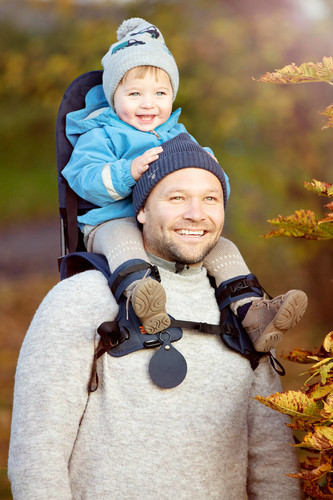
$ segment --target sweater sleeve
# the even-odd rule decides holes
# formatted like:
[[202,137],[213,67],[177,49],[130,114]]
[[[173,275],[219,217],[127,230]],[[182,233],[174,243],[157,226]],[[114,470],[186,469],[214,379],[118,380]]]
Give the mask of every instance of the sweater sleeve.
[[79,137],[69,161],[63,170],[62,173],[73,190],[84,199],[101,207],[105,206],[115,201],[126,198],[132,192],[135,182],[130,172],[131,164],[131,160],[122,158],[118,158],[110,140],[102,126],[91,130]]
[[252,389],[252,395],[249,405],[248,427],[249,439],[248,447],[249,451],[248,490],[248,500],[273,498],[277,500],[298,500],[303,498],[298,479],[286,477],[286,474],[298,472],[299,466],[295,448],[292,446],[294,442],[292,432],[286,425],[289,421],[288,417],[277,412],[265,406],[254,399],[256,395],[266,396],[282,390],[279,378],[272,368],[267,357],[264,357],[255,371],[255,379]]
[[[101,317],[101,309],[114,317],[117,307],[109,291],[104,278],[98,271],[88,271],[61,282],[53,288],[41,304],[34,317],[21,348],[16,372],[12,424],[8,466],[8,472],[15,500],[47,500],[59,499],[64,500],[72,498],[68,475],[68,463],[89,396],[87,390],[96,341],[96,325],[111,318]],[[106,306],[97,310],[94,297],[99,297],[99,304],[104,301]]]

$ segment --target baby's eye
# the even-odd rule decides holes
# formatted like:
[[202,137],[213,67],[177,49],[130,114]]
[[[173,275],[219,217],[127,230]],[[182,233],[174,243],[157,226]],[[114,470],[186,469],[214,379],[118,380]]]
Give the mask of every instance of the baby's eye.
[[162,96],[166,95],[166,92],[162,91],[159,91],[157,92],[156,93],[157,96]]
[[139,96],[139,92],[132,92],[128,95],[136,97]]

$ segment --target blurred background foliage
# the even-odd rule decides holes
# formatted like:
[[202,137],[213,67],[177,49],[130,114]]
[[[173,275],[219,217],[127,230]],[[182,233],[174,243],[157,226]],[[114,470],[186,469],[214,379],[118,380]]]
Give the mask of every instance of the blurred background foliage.
[[[232,194],[228,204],[224,234],[239,246],[251,270],[273,296],[292,288],[301,288],[309,295],[310,303],[303,322],[286,339],[281,349],[319,345],[332,326],[332,243],[285,239],[269,240],[259,237],[271,229],[266,221],[280,214],[286,216],[301,208],[313,209],[320,218],[324,213],[322,199],[304,190],[303,181],[314,179],[332,182],[333,141],[331,129],[321,130],[325,119],[318,113],[333,102],[332,86],[320,84],[285,86],[258,83],[252,79],[291,63],[318,62],[333,54],[333,6],[330,0],[212,0],[139,0],[135,1],[71,0],[0,0],[0,226],[4,235],[9,226],[23,227],[33,221],[42,223],[57,218],[55,127],[57,112],[64,91],[74,78],[85,71],[101,68],[100,60],[116,37],[116,29],[124,18],[142,16],[159,27],[178,65],[180,73],[180,88],[174,107],[182,107],[182,121],[201,145],[211,147],[230,178]],[[41,296],[37,294],[36,301],[31,304],[31,317]],[[12,309],[18,306],[13,292]],[[293,380],[286,378],[284,384],[293,384]],[[56,282],[57,277],[53,268],[51,274]]]
[[[182,121],[202,145],[210,146],[230,177],[232,192],[228,208],[225,234],[236,242],[244,253],[253,271],[276,293],[291,285],[306,288],[308,292],[314,291],[316,297],[329,295],[327,273],[331,262],[330,243],[318,243],[262,240],[259,236],[268,230],[267,220],[279,214],[287,215],[300,207],[322,212],[321,200],[304,192],[303,181],[314,178],[332,182],[332,130],[321,130],[324,121],[319,112],[332,102],[332,88],[321,84],[283,86],[258,83],[252,79],[289,63],[316,62],[332,54],[332,3],[324,0],[277,0],[268,4],[265,0],[246,1],[212,0],[208,3],[203,0],[126,2],[95,1],[22,1],[0,2],[3,15],[0,32],[0,99],[1,113],[0,136],[0,226],[57,216],[55,125],[58,107],[65,89],[74,78],[83,72],[101,68],[100,59],[115,40],[115,31],[125,17],[142,16],[159,26],[178,64],[181,77],[180,88],[175,105],[182,108]],[[327,314],[323,310],[320,319]]]

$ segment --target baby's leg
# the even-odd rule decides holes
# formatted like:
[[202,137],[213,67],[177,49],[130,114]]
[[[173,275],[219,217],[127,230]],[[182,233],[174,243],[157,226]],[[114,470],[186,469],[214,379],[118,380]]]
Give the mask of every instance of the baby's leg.
[[[281,342],[284,333],[295,326],[301,319],[306,309],[307,303],[307,298],[304,292],[300,290],[290,290],[290,291],[273,299],[258,298],[256,295],[244,298],[231,303],[230,306],[232,310],[240,319],[244,328],[248,333],[257,351],[268,351],[272,349]],[[207,256],[203,263],[210,275],[214,276],[217,286],[225,281],[250,274],[249,269],[245,263],[243,258],[235,244],[225,238],[221,237],[215,247]]]
[[94,253],[99,253],[104,255],[107,259],[112,273],[121,265],[126,262],[133,259],[140,259],[148,262],[149,260],[143,245],[142,234],[134,218],[127,217],[108,221],[102,224],[95,230],[90,239],[91,249]]
[[218,287],[222,282],[237,276],[251,274],[241,254],[236,245],[226,238],[220,237],[220,238],[217,244],[210,252],[204,261],[204,265],[210,274],[214,276],[217,286]]
[[[259,298],[255,295],[231,303],[230,306],[234,313],[238,315],[244,327],[248,333],[257,351],[268,351],[272,349],[281,342],[284,333],[295,326],[299,322],[305,311],[307,306],[307,298],[305,293],[299,290],[292,290],[273,299]],[[237,247],[230,241],[221,237],[216,246],[209,254],[204,261],[204,265],[209,273],[215,278],[217,287],[223,282],[242,275],[248,275],[250,272]]]
[[[250,271],[236,245],[226,238],[220,237],[220,238],[217,244],[210,252],[204,261],[204,266],[207,270],[209,274],[215,278],[217,288],[223,282],[236,277],[250,274]],[[251,303],[257,296],[242,299],[232,303],[231,307],[234,313],[236,313],[238,308],[239,307],[247,303]]]
[[[134,218],[123,218],[112,220],[102,224],[97,228],[91,234],[88,244],[93,252],[103,254],[107,258],[111,272],[114,273],[121,265],[124,270],[128,261],[135,260],[150,262],[143,246],[142,234]],[[134,311],[141,321],[143,326],[148,333],[155,333],[168,327],[170,323],[170,319],[165,309],[166,301],[166,297],[165,292],[160,282],[149,276],[141,279],[136,279],[126,287],[123,293],[131,300]]]

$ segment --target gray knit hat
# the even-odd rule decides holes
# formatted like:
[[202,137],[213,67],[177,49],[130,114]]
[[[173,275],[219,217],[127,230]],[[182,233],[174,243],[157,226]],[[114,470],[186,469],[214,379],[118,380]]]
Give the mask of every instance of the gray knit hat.
[[227,184],[224,172],[222,168],[214,158],[198,144],[191,139],[187,133],[182,133],[177,136],[169,140],[162,144],[163,151],[157,160],[151,163],[149,167],[136,184],[133,190],[132,197],[134,214],[137,216],[153,188],[165,177],[173,172],[186,168],[199,168],[207,170],[214,174],[219,180],[222,186],[224,203],[224,209],[226,206],[228,195]]
[[165,44],[162,34],[155,26],[140,18],[131,18],[123,22],[117,30],[117,34],[118,42],[114,43],[102,59],[102,64],[104,68],[103,77],[103,87],[106,98],[113,109],[113,99],[114,93],[119,83],[125,74],[131,69],[138,66],[154,66],[162,69],[169,75],[173,90],[173,101],[175,98],[178,90],[179,82],[179,75],[176,63],[172,55]]

